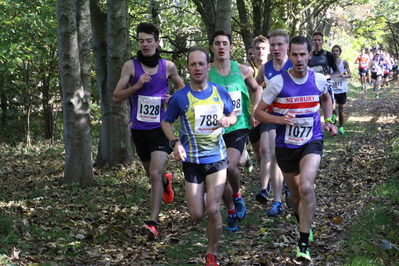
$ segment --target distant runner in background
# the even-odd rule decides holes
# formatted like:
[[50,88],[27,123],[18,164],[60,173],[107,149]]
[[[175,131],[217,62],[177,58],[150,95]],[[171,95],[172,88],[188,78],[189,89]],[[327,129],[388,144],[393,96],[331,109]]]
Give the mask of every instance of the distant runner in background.
[[365,90],[367,85],[366,86],[367,82],[368,68],[370,63],[370,59],[368,54],[366,54],[366,49],[364,48],[361,49],[361,54],[357,57],[354,63],[357,64],[358,64],[358,71],[360,78],[361,85],[363,90]]
[[335,101],[338,106],[339,128],[339,134],[345,134],[344,127],[344,105],[346,104],[347,98],[348,86],[347,79],[351,78],[352,76],[348,62],[340,57],[342,52],[342,48],[338,45],[333,45],[332,52],[336,59],[337,64],[340,72],[339,76],[332,78],[332,83],[334,94]]

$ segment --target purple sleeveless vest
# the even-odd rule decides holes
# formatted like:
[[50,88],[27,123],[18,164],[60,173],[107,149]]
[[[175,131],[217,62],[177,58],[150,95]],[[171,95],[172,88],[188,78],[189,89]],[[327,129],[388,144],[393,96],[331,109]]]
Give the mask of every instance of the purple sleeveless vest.
[[[296,84],[292,79],[287,71],[281,74],[283,79],[283,86],[281,91],[278,95],[273,104],[273,110],[275,115],[282,116],[289,112],[296,114],[296,118],[300,121],[296,121],[294,126],[276,124],[276,146],[282,148],[287,148],[291,149],[298,148],[314,140],[323,139],[323,135],[320,118],[318,111],[319,107],[318,106],[321,92],[316,85],[314,71],[308,71],[308,78],[305,84]],[[296,144],[292,143],[299,142]]]
[[[151,82],[145,83],[141,89],[129,97],[129,101],[131,108],[131,128],[141,130],[148,130],[161,127],[161,123],[165,113],[164,103],[165,99],[165,94],[168,94],[168,78],[166,72],[166,59],[160,59],[157,73],[151,76]],[[133,59],[135,72],[134,76],[130,81],[130,85],[136,84],[138,81],[141,75],[145,73],[138,59]]]

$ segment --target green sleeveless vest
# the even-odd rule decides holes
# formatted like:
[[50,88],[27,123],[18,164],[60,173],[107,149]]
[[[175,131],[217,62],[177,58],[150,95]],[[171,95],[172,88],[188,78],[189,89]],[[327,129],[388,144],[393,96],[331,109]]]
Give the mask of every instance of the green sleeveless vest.
[[245,82],[238,65],[236,61],[230,61],[230,72],[228,76],[221,76],[212,64],[209,74],[210,81],[226,88],[230,95],[233,101],[234,107],[234,112],[237,116],[237,123],[234,125],[226,128],[225,134],[239,129],[251,129],[250,120],[249,106],[250,102],[250,98],[248,90],[246,86]]

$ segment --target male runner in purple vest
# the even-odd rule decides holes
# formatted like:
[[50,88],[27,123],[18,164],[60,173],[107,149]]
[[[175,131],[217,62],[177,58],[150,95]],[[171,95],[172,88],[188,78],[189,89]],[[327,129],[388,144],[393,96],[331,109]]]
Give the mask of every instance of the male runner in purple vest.
[[137,34],[140,50],[137,54],[137,58],[127,61],[124,65],[122,70],[121,77],[115,89],[113,96],[113,101],[118,102],[128,99],[131,107],[131,131],[136,150],[151,183],[150,206],[151,212],[149,221],[147,221],[143,227],[150,240],[157,238],[157,224],[161,206],[162,200],[166,203],[172,203],[174,195],[171,185],[172,176],[171,173],[163,173],[163,169],[169,154],[171,152],[169,141],[164,134],[162,130],[161,124],[165,111],[165,103],[169,98],[168,79],[171,80],[176,89],[180,89],[184,87],[184,83],[178,75],[177,70],[174,63],[161,58],[158,48],[159,44],[159,30],[153,23],[140,23],[137,27]]
[[[316,208],[316,199],[314,189],[314,182],[320,163],[323,150],[323,135],[321,121],[319,113],[319,100],[321,100],[325,123],[324,130],[331,132],[331,136],[336,135],[338,131],[337,127],[333,125],[331,120],[332,110],[332,103],[327,88],[328,83],[325,77],[321,74],[308,70],[308,64],[311,47],[310,41],[306,37],[299,36],[291,39],[289,46],[289,57],[292,63],[292,68],[285,72],[272,78],[263,93],[262,98],[255,112],[255,116],[259,121],[276,124],[276,158],[290,192],[289,200],[292,205],[299,223],[300,235],[297,250],[297,259],[311,261],[308,246],[313,239],[311,228]],[[273,113],[265,112],[272,103],[273,105]]]

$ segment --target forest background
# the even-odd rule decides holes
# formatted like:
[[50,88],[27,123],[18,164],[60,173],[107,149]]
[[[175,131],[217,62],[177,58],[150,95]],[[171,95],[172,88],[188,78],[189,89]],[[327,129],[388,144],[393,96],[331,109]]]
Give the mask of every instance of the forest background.
[[[184,0],[164,1],[160,0],[142,1],[111,0],[107,1],[93,0],[61,0],[56,2],[48,0],[0,0],[0,125],[0,141],[3,150],[15,151],[17,147],[34,151],[39,147],[46,147],[50,162],[54,152],[63,158],[65,164],[61,166],[45,161],[42,162],[61,175],[63,184],[78,182],[82,185],[98,185],[98,177],[105,175],[108,168],[130,165],[133,176],[142,170],[135,159],[128,126],[129,118],[127,102],[116,104],[112,102],[112,93],[119,78],[122,64],[135,54],[138,48],[134,27],[142,21],[152,21],[161,27],[161,56],[174,62],[181,76],[188,81],[185,69],[185,59],[188,49],[193,46],[209,47],[208,41],[214,30],[223,29],[232,32],[234,45],[232,57],[240,63],[245,63],[245,52],[254,37],[260,34],[267,36],[273,29],[284,28],[291,36],[300,35],[310,37],[314,31],[322,31],[325,35],[324,49],[328,50],[335,44],[339,44],[343,49],[342,57],[350,63],[356,81],[356,65],[352,64],[362,47],[379,46],[398,59],[399,54],[399,1],[380,0],[376,1],[316,1],[310,0],[290,1],[254,0],[250,1],[238,0]],[[5,244],[10,238],[5,220],[4,231],[0,231],[0,240]],[[12,169],[0,162],[0,176],[5,179]],[[119,177],[124,179],[126,172],[118,172]],[[12,202],[3,197],[5,206]],[[1,158],[8,158],[11,154],[3,153]]]
[[92,166],[94,160],[96,166],[127,164],[133,162],[133,155],[129,127],[128,107],[126,101],[118,104],[112,103],[112,94],[118,80],[123,63],[136,54],[138,49],[135,31],[136,24],[149,20],[160,26],[162,38],[161,44],[162,56],[174,62],[181,76],[187,81],[185,66],[185,54],[193,45],[209,47],[208,41],[214,30],[223,29],[233,33],[234,42],[233,59],[245,63],[245,52],[255,36],[260,34],[267,36],[272,29],[281,28],[287,30],[291,36],[300,35],[310,37],[314,31],[322,31],[325,35],[325,49],[329,50],[336,43],[343,47],[342,57],[352,63],[358,54],[361,47],[379,46],[397,58],[399,54],[399,18],[398,1],[379,0],[375,1],[302,0],[296,1],[255,0],[251,1],[237,0],[162,0],[140,1],[112,0],[106,1],[94,0],[62,1],[38,0],[29,1],[15,0],[1,0],[0,5],[1,15],[0,56],[0,123],[2,127],[0,134],[2,142],[12,145],[23,142],[27,145],[48,140],[52,143],[60,140],[64,142],[67,156],[64,172],[64,182],[77,182],[88,185],[94,180]]

